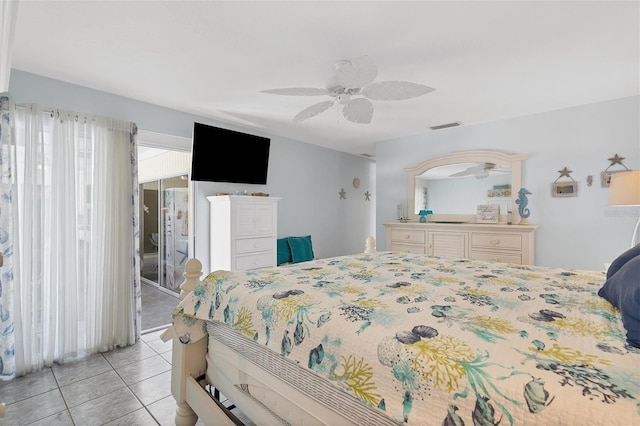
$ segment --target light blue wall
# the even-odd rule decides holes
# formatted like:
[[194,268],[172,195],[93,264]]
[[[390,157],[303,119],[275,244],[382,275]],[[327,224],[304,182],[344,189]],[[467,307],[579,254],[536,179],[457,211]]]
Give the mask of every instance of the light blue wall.
[[[608,158],[617,153],[626,158],[623,163],[632,169],[640,169],[640,96],[616,100],[512,119],[454,128],[378,143],[375,163],[363,158],[268,134],[260,134],[273,138],[268,185],[256,187],[238,185],[203,183],[197,184],[196,255],[204,260],[208,255],[205,242],[208,234],[208,207],[205,196],[220,192],[231,192],[244,189],[263,191],[282,198],[279,210],[279,236],[312,234],[317,257],[326,257],[362,251],[366,236],[376,233],[378,250],[386,249],[386,237],[383,222],[395,220],[398,203],[407,203],[405,167],[444,153],[474,149],[490,149],[529,155],[524,165],[523,185],[533,193],[529,198],[532,213],[528,221],[538,225],[536,253],[536,264],[584,269],[598,269],[628,247],[634,224],[640,214],[637,208],[608,208],[606,189],[600,187],[600,173],[609,166]],[[18,71],[12,69],[10,91],[18,103],[37,102],[46,106],[104,115],[136,122],[140,129],[190,138],[194,121],[221,126],[220,122]],[[578,198],[552,198],[550,187],[564,165],[573,171],[572,175],[579,183]],[[363,183],[357,191],[350,185],[355,176]],[[347,200],[339,200],[340,187],[347,191]],[[594,175],[594,184],[590,188],[586,183],[587,175]],[[366,190],[373,194],[370,203],[364,200]],[[234,130],[247,131],[237,126],[223,125]]]
[[[376,164],[378,199],[376,209],[378,250],[386,247],[385,229],[382,223],[395,220],[398,203],[407,203],[406,179],[405,167],[414,165],[425,159],[446,153],[476,149],[491,149],[509,153],[520,153],[529,155],[524,163],[523,184],[533,194],[529,196],[530,223],[539,225],[536,241],[536,264],[581,269],[601,269],[604,262],[609,262],[630,246],[632,229],[640,214],[640,208],[613,208],[607,206],[608,189],[600,187],[600,173],[610,166],[608,159],[616,153],[625,158],[624,163],[629,169],[640,169],[640,97],[634,96],[615,100],[517,118],[425,133],[421,135],[378,143],[376,149]],[[558,171],[566,167],[574,172],[570,175],[579,183],[577,198],[555,198],[551,196],[551,185],[559,176]],[[593,175],[593,186],[587,186],[587,175]],[[619,165],[609,170],[622,170]]]
[[[375,203],[376,199],[375,162],[365,158],[320,147],[266,133],[259,133],[272,139],[267,185],[248,185],[199,182],[193,187],[196,194],[195,231],[195,254],[203,263],[203,270],[208,270],[208,237],[209,233],[207,196],[220,192],[232,192],[244,190],[265,192],[283,199],[279,202],[278,231],[279,236],[298,235],[311,235],[316,257],[328,257],[364,251],[365,238],[375,233]],[[250,131],[241,127],[218,122],[182,112],[12,69],[9,90],[16,103],[38,103],[47,108],[56,108],[106,116],[135,122],[140,130],[191,138],[194,121],[241,131]],[[358,177],[362,183],[358,190],[352,188],[353,177]],[[342,187],[347,191],[347,200],[340,200],[339,192]],[[365,200],[364,193],[367,189],[372,194],[370,202]],[[212,163],[225,160],[222,155],[218,158],[211,158]]]
[[[298,235],[312,235],[315,258],[323,258],[364,251],[366,237],[375,234],[375,163],[366,159],[283,138],[272,139],[267,186],[222,184],[207,182],[196,182],[197,218],[208,217],[209,204],[205,197],[220,192],[233,192],[237,190],[260,191],[282,198],[278,203],[278,232],[279,236]],[[203,267],[208,264],[208,247],[209,223],[205,220],[198,220],[196,238],[196,256],[203,261]],[[354,189],[352,183],[354,177],[358,177],[362,183],[358,190]],[[367,190],[374,194],[367,202],[363,194]],[[346,199],[340,199],[339,192],[343,187],[346,192]]]

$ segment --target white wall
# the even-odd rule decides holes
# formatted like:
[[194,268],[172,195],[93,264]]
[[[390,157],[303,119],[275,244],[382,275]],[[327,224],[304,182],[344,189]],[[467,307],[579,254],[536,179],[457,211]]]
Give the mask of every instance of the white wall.
[[[194,186],[196,208],[194,221],[196,232],[195,255],[201,258],[205,271],[208,266],[208,205],[205,197],[220,192],[234,192],[240,190],[259,191],[283,198],[279,205],[279,236],[298,235],[312,235],[316,257],[329,257],[363,251],[366,238],[375,233],[375,207],[376,197],[375,163],[369,159],[279,137],[271,134],[260,133],[272,139],[267,185],[222,184],[199,182]],[[191,139],[194,121],[239,131],[251,132],[250,130],[178,111],[12,69],[9,91],[16,103],[39,103],[44,106],[102,115],[135,122],[140,130],[149,134],[172,135]],[[354,177],[358,177],[362,183],[357,194],[351,185]],[[342,187],[347,191],[347,200],[339,200],[339,192]],[[365,202],[363,194],[367,189],[373,194],[370,202]]]
[[[640,97],[634,96],[610,101],[512,119],[429,132],[411,137],[377,143],[376,153],[378,201],[376,209],[378,249],[386,247],[386,237],[383,222],[395,220],[397,204],[407,202],[405,167],[414,165],[425,159],[446,153],[476,149],[492,149],[509,153],[523,153],[528,155],[523,166],[523,186],[529,190],[530,223],[539,225],[536,240],[536,264],[540,265],[582,269],[601,269],[604,262],[609,262],[629,246],[634,225],[640,215],[639,208],[611,208],[607,206],[608,189],[600,186],[600,173],[610,165],[609,159],[616,153],[625,158],[624,163],[629,169],[640,169]],[[578,196],[574,198],[555,198],[551,196],[551,185],[559,176],[558,171],[566,167],[574,172],[570,175],[579,182]],[[586,181],[588,175],[592,175],[595,183],[589,188]],[[622,169],[618,165],[611,170]]]

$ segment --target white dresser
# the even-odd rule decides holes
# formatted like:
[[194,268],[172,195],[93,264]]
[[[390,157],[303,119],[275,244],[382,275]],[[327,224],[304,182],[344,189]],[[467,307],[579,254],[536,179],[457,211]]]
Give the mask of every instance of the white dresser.
[[274,197],[264,197],[226,195],[206,197],[210,203],[210,270],[245,270],[276,266],[277,214],[277,202],[281,199]]
[[401,223],[383,223],[387,230],[387,250],[431,255],[440,257],[459,258],[504,262],[527,265],[534,265],[536,225],[477,224],[473,223],[454,224],[409,222]]

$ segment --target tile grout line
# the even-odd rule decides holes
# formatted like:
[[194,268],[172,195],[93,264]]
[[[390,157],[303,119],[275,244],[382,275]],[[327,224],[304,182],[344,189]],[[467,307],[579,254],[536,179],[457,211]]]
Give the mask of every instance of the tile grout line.
[[[157,424],[161,424],[154,414],[149,410],[148,406],[161,400],[162,398],[149,404],[144,404],[140,398],[136,394],[132,388],[132,386],[142,382],[142,381],[150,379],[166,372],[159,373],[134,383],[128,384],[117,370],[115,366],[108,360],[104,353],[100,353],[111,369],[122,381],[125,387],[134,397]],[[67,401],[65,399],[57,378],[51,369],[56,385],[71,419],[72,423],[76,424]],[[162,354],[149,345],[147,342],[140,339],[139,343],[144,344],[152,350],[155,354],[163,359]],[[106,423],[112,422],[131,414],[138,410],[134,410]],[[119,389],[106,394],[107,395],[117,392]],[[54,415],[66,410],[61,410],[60,412],[51,415]],[[129,364],[118,367],[121,368]]]
[[[160,421],[156,417],[149,408],[149,405],[156,403],[165,398],[162,398],[145,405],[135,392],[133,391],[132,386],[165,373],[167,371],[156,374],[134,383],[128,384],[112,363],[103,352],[98,352],[102,357],[109,369],[101,374],[113,371],[122,382],[124,386],[134,397],[150,416],[156,424],[161,425]],[[52,376],[55,385],[51,390],[33,395],[14,402],[8,406],[18,403],[27,399],[37,397],[53,390],[57,390],[64,404],[64,408],[41,419],[34,420],[41,421],[49,417],[55,416],[66,411],[71,422],[75,426],[76,422],[70,409],[74,408],[69,406],[69,402],[62,391],[62,387],[58,376],[55,372],[53,367],[45,367]],[[162,355],[172,350],[170,349],[161,353],[147,341],[143,340],[142,336],[157,332],[163,331],[168,326],[161,326],[154,330],[150,330],[140,336],[137,343],[143,344],[150,349],[155,355],[152,356],[158,356],[171,366],[171,362]],[[67,384],[66,386],[70,386],[80,381],[90,379],[98,375],[97,374]],[[109,420],[109,422],[115,421],[136,411],[137,409],[115,419]],[[121,388],[111,392],[105,395],[110,395],[122,389]],[[159,338],[150,340],[150,342],[162,339]],[[117,367],[121,368],[133,362]],[[47,374],[45,369],[42,374]],[[90,402],[91,400],[82,403]]]
[[[142,406],[144,409],[158,425],[162,425],[159,421],[149,409],[147,406],[152,404],[161,400],[162,398],[157,401],[154,401],[149,404],[144,404],[142,401],[130,387],[141,382],[165,373],[166,372],[159,373],[134,383],[128,384],[112,364],[107,360],[107,361],[112,368],[115,373],[123,382],[125,386]],[[146,341],[142,340],[142,333],[140,338],[138,342],[144,344],[148,347],[157,355],[162,356],[161,354],[157,352],[154,348],[149,345]],[[110,421],[114,421],[133,413],[133,412],[124,415],[116,419]],[[152,331],[146,334],[152,333]]]

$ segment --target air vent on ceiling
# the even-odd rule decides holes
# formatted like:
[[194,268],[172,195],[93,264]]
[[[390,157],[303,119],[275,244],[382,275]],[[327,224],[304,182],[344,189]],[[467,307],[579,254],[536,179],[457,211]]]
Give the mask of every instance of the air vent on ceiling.
[[452,127],[460,126],[462,123],[457,121],[455,122],[450,123],[434,126],[430,127],[431,130],[439,130]]

